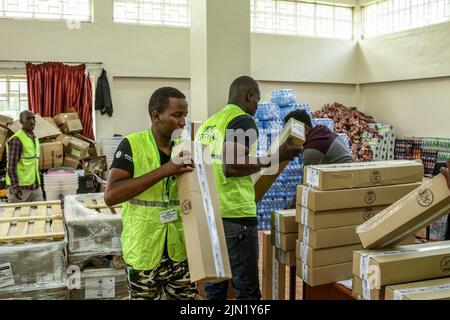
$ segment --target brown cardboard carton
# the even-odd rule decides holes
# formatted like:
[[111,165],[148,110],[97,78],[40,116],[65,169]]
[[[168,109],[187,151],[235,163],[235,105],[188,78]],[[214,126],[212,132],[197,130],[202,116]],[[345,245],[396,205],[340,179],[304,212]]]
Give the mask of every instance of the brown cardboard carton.
[[86,157],[87,157],[90,144],[82,140],[81,140],[69,135],[59,135],[56,139],[56,140],[61,142],[65,146],[64,150],[65,150],[66,155],[70,155],[72,158],[80,160]]
[[289,210],[279,210],[272,212],[271,217],[271,226],[279,232],[284,233],[296,233],[298,229],[297,222],[296,224],[295,218],[296,212],[295,214],[295,209],[291,209]]
[[290,251],[286,252],[277,248],[275,250],[275,256],[276,260],[277,260],[284,265],[287,266],[291,267],[296,266],[296,258],[295,251]]
[[9,124],[14,121],[14,119],[4,115],[0,115],[0,126],[5,127],[3,128],[7,128],[8,124]]
[[54,127],[58,129],[59,129],[59,128],[51,117],[43,117],[43,119],[47,121],[49,123]]
[[420,186],[420,183],[414,183],[408,184],[363,188],[329,191],[322,191],[304,186],[298,186],[297,193],[297,203],[313,211],[325,211],[343,209],[354,208],[371,207],[375,206],[388,205],[392,204]]
[[388,300],[450,300],[450,277],[438,279],[422,281],[410,283],[406,283],[392,286],[387,286],[385,292],[385,299]]
[[280,262],[275,259],[275,252],[276,248],[271,244],[271,231],[263,231],[262,234],[263,247],[262,266],[262,300],[284,300],[285,296],[285,268]]
[[72,168],[74,169],[78,169],[79,165],[80,165],[80,161],[78,159],[74,158],[73,159],[70,155],[66,155],[64,159],[64,167]]
[[82,159],[81,162],[82,167],[85,172],[85,175],[90,175],[95,174],[99,175],[103,172],[107,170],[107,163],[106,156],[102,156],[98,157],[90,157]]
[[275,229],[271,229],[271,242],[275,247],[285,251],[295,251],[295,242],[297,238],[297,233],[291,233],[287,234],[281,233],[275,230]]
[[95,142],[95,141],[81,135],[81,134],[76,133],[72,135],[78,139],[86,142],[90,144],[90,147],[88,151],[88,155],[92,157],[100,156],[99,155],[99,153],[97,151],[97,146]]
[[[189,266],[191,281],[201,281],[206,280],[210,282],[220,282],[231,278],[231,271],[225,236],[219,206],[212,165],[205,163],[202,154],[203,150],[202,145],[188,141],[184,141],[173,148],[173,154],[177,154],[188,149],[192,155],[195,162],[195,170],[178,176],[177,181],[180,205],[181,206],[185,240]],[[207,148],[204,152],[209,155],[209,151]],[[203,182],[201,185],[199,179]]]
[[408,235],[414,234],[421,229],[427,226],[440,217],[446,215],[450,212],[450,193],[444,176],[439,174],[386,209],[357,228],[358,234],[365,248],[380,248],[395,245],[401,239]]
[[[285,161],[281,163],[277,163],[270,167],[263,169],[252,177],[255,190],[255,201],[259,202],[287,165],[289,161]],[[294,119],[291,119],[285,126],[283,130],[277,138],[272,144],[270,150],[270,154],[275,154],[280,146],[289,139],[289,143],[293,145],[300,146],[304,144],[305,140],[305,133],[304,124]]]
[[301,261],[297,259],[296,262],[296,270],[297,276],[310,286],[313,287],[350,279],[352,278],[352,271],[351,273],[352,264],[351,262],[339,264],[320,267],[312,268],[308,266]]
[[297,204],[296,215],[296,222],[301,223],[313,230],[333,228],[355,225],[360,225],[374,216],[386,208],[387,206],[366,207],[360,208],[354,208],[337,210],[323,211],[313,211],[301,206],[302,205]]
[[[37,114],[35,115],[36,123],[34,131],[35,136],[39,139],[49,138],[54,137],[61,134],[61,131],[48,122],[39,115]],[[22,129],[22,125],[19,120],[16,120],[8,125],[8,129],[9,129],[15,133],[16,132]]]
[[362,250],[362,245],[360,244],[339,247],[320,249],[313,249],[312,247],[303,245],[303,242],[296,240],[296,258],[305,262],[309,266],[314,268],[324,266],[337,264],[349,262],[352,262],[353,251]]
[[53,119],[56,125],[59,127],[66,123],[67,121],[72,120],[79,120],[79,116],[78,113],[74,112],[72,113],[61,113],[52,118]]
[[312,230],[299,224],[298,233],[298,239],[309,246],[315,249],[319,249],[337,247],[345,246],[355,244],[361,244],[358,236],[356,233],[356,226],[350,226],[335,228],[315,230]]
[[45,170],[47,169],[61,167],[64,161],[64,154],[63,147],[62,143],[55,141],[57,142],[48,142],[40,144],[40,157],[39,162],[40,166],[40,170]]
[[[352,294],[354,298],[360,300],[364,300],[363,295],[364,295],[363,290],[363,283],[362,279],[354,275],[353,280],[353,285]],[[383,287],[379,289],[371,289],[369,294],[367,300],[384,300],[385,292],[385,287]]]
[[3,155],[5,152],[7,138],[8,134],[8,130],[5,128],[0,126],[0,160],[3,159]]
[[353,267],[353,271],[354,275],[360,277],[363,281],[363,298],[368,299],[370,289],[379,289],[383,286],[444,277],[448,276],[450,271],[450,241],[444,241],[418,245],[410,245],[395,247],[388,250],[363,250],[354,252]]
[[68,120],[60,127],[62,133],[72,133],[81,132],[83,129],[82,123],[81,123],[80,119],[76,119],[72,120]]
[[332,190],[390,185],[420,182],[422,181],[424,172],[423,165],[415,161],[401,160],[393,160],[391,161],[382,161],[366,162],[337,164],[315,165],[306,167],[305,177],[306,185],[322,190]]

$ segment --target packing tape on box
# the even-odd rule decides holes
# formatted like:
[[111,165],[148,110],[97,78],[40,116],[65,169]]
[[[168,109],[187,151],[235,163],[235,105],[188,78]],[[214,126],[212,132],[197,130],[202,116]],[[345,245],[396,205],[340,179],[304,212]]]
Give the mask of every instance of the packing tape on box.
[[308,281],[308,267],[306,263],[302,261],[302,278],[303,282],[307,283]]
[[294,135],[301,136],[303,137],[305,132],[304,131],[304,126],[299,123],[292,123],[291,126],[292,134]]
[[308,208],[302,206],[301,213],[301,224],[303,224],[305,226],[309,225],[308,224]]
[[309,227],[308,229],[305,225],[304,227],[303,236],[303,243],[307,245],[309,245]]
[[311,188],[307,187],[303,187],[301,205],[306,208],[308,207],[308,198],[309,192]]
[[280,263],[281,261],[284,265],[285,263],[285,255],[284,251],[280,249],[278,252],[279,252],[279,257]]
[[273,252],[272,253],[272,300],[277,300],[278,298],[278,293],[279,289],[278,284],[278,276],[279,272],[278,267],[278,261],[275,259],[276,253],[275,247],[272,247]]
[[210,234],[213,253],[214,262],[216,271],[218,277],[225,277],[225,271],[223,263],[222,255],[219,238],[215,217],[207,180],[205,168],[203,162],[202,156],[203,152],[202,149],[202,145],[198,143],[194,143],[194,156],[195,166],[197,171],[197,175],[200,187],[204,207],[207,217],[208,229]]
[[319,183],[319,171],[315,169],[311,168],[308,168],[307,170],[307,174],[306,183],[311,186],[314,187],[318,187]]
[[409,294],[413,294],[429,292],[434,292],[439,291],[446,290],[450,289],[450,284],[443,284],[441,285],[429,286],[425,287],[415,288],[396,290],[394,292],[394,300],[402,300],[404,295]]
[[301,260],[306,262],[307,264],[307,249],[308,245],[302,242],[302,244],[300,248],[300,256]]
[[280,232],[275,231],[275,247],[279,248],[280,246],[281,240],[281,236]]
[[275,214],[275,226],[276,230],[280,230],[280,216],[277,212],[273,213]]

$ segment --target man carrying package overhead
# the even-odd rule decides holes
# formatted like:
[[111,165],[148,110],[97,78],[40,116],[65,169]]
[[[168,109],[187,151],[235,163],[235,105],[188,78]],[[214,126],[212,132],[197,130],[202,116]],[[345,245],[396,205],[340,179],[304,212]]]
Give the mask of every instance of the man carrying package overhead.
[[[260,99],[260,92],[258,84],[255,80],[247,76],[241,76],[233,81],[230,88],[228,104],[220,111],[204,122],[197,132],[196,140],[204,144],[210,145],[219,202],[226,238],[232,273],[232,284],[235,290],[237,299],[252,300],[257,300],[261,298],[258,275],[258,240],[255,192],[251,176],[266,167],[270,167],[277,160],[281,162],[292,159],[300,153],[302,147],[290,145],[287,141],[279,146],[278,153],[270,157],[256,157],[256,144],[258,133],[256,125],[252,117],[255,113]],[[209,283],[205,285],[206,299],[211,300],[225,300],[227,296],[228,281],[214,284]]]

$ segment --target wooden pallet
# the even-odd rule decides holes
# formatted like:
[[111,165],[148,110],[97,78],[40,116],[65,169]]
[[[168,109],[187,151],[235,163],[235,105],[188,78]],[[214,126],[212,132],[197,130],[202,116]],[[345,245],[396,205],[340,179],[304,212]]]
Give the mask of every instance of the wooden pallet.
[[0,205],[0,244],[9,243],[24,243],[28,241],[63,240],[65,236],[61,206],[61,201],[49,201],[45,202],[21,203],[6,204]]
[[91,199],[86,199],[82,201],[81,201],[84,205],[87,208],[92,209],[98,212],[98,213],[107,214],[118,214],[118,216],[121,212],[122,205],[121,204],[117,205],[111,207],[107,206],[102,195],[100,195],[95,198]]

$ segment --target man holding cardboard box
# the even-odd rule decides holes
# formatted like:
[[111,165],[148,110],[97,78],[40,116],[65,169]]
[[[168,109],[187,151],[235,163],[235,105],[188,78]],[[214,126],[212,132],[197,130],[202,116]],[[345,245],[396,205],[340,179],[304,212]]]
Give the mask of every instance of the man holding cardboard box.
[[7,173],[6,180],[8,188],[8,201],[12,203],[42,201],[43,197],[41,187],[39,166],[40,148],[39,139],[36,138],[33,131],[36,124],[35,116],[31,111],[25,110],[20,115],[20,122],[22,125],[22,129],[16,132],[8,141],[6,146],[7,158]]
[[[252,117],[255,113],[260,99],[259,86],[255,80],[247,76],[243,76],[234,80],[230,87],[229,102],[222,110],[204,122],[197,133],[196,140],[210,146],[219,201],[232,271],[232,284],[236,292],[236,299],[256,300],[261,298],[258,276],[258,240],[255,193],[251,175],[258,172],[265,167],[270,167],[274,158],[280,162],[294,158],[300,152],[301,147],[291,145],[287,142],[281,144],[275,157],[255,157],[256,143],[258,132],[256,125]],[[227,296],[228,281],[214,284],[208,283],[205,287],[207,299],[212,300],[225,300]]]
[[155,91],[150,99],[149,109],[152,125],[150,130],[131,134],[124,139],[117,149],[105,191],[105,202],[110,206],[125,202],[121,213],[123,222],[122,243],[124,259],[127,263],[127,279],[131,299],[161,299],[163,291],[167,299],[195,299],[198,291],[194,283],[190,283],[190,278],[179,205],[176,176],[193,170],[191,156],[187,154],[180,154],[171,160],[172,140],[173,131],[184,128],[188,107],[185,95],[175,88],[165,87]]

